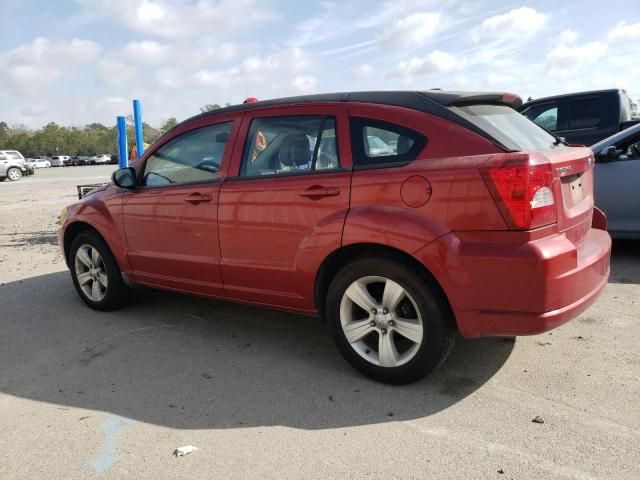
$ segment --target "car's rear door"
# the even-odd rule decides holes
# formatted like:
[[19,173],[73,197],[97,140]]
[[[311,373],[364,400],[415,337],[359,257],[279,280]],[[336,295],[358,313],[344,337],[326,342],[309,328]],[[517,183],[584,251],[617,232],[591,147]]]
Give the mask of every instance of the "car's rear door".
[[324,104],[265,108],[246,113],[234,153],[229,174],[221,189],[219,205],[219,230],[222,254],[221,267],[226,295],[231,298],[257,303],[275,305],[301,311],[312,311],[314,307],[314,281],[320,263],[333,250],[340,246],[343,225],[348,210],[351,173],[351,152],[348,140],[348,125],[346,111],[341,104],[329,105]]
[[134,280],[141,283],[189,292],[219,296],[224,294],[219,264],[220,252],[217,224],[217,203],[222,180],[221,169],[226,167],[240,122],[233,117],[228,117],[209,124],[187,129],[156,149],[144,158],[143,164],[138,167],[139,186],[132,191],[124,193],[123,206],[123,218],[128,246],[128,256],[132,266]]

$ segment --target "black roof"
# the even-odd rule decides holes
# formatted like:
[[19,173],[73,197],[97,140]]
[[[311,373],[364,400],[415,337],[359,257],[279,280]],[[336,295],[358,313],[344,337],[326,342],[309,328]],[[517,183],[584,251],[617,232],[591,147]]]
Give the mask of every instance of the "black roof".
[[522,104],[521,98],[516,95],[499,92],[475,92],[432,90],[425,91],[373,91],[330,93],[288,97],[261,101],[245,104],[234,105],[202,113],[186,120],[189,121],[230,112],[249,110],[262,107],[295,104],[331,102],[360,102],[399,106],[429,113],[440,116],[446,116],[447,108],[445,107],[477,103],[485,103],[504,104],[516,109]]
[[174,130],[186,123],[201,119],[238,111],[251,110],[262,107],[285,105],[298,105],[308,103],[346,102],[356,102],[398,106],[438,116],[458,124],[472,131],[489,140],[506,151],[511,151],[487,132],[448,107],[461,106],[475,104],[488,104],[505,105],[517,110],[522,104],[522,99],[515,94],[499,92],[472,92],[458,91],[428,90],[426,91],[375,91],[330,93],[288,97],[234,105],[198,114],[179,123],[163,135],[160,140]]

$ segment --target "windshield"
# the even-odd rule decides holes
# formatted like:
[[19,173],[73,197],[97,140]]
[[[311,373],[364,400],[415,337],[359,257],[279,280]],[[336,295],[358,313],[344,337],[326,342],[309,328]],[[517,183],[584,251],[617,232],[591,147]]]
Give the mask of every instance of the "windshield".
[[545,151],[565,147],[560,145],[554,145],[555,137],[510,107],[503,105],[487,105],[477,104],[451,108],[457,113],[481,129],[508,149],[516,151]]

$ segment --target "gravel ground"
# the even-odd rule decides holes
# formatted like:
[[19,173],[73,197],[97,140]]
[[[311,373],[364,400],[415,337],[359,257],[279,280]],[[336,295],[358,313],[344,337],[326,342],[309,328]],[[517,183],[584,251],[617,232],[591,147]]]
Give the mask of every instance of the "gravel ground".
[[[640,243],[614,243],[612,279],[597,304],[567,325],[540,336],[458,342],[446,365],[427,379],[407,387],[384,386],[361,377],[339,357],[320,320],[156,291],[141,290],[132,306],[110,314],[91,311],[77,297],[57,245],[56,224],[61,207],[75,200],[75,184],[107,181],[114,166],[40,169],[34,177],[0,184],[0,479],[170,478],[209,479],[213,478],[584,479],[640,479]],[[189,444],[200,449],[184,457],[173,457],[173,450]],[[531,422],[538,415],[545,423]]]

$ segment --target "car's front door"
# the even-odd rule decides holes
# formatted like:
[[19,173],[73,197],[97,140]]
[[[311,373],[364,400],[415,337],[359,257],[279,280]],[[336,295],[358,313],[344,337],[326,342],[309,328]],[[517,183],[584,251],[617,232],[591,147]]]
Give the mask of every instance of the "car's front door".
[[152,153],[138,171],[139,187],[123,196],[123,217],[128,246],[128,256],[132,266],[134,281],[162,287],[218,296],[224,295],[219,265],[220,253],[217,224],[217,205],[221,182],[218,174],[229,156],[235,132],[233,119],[187,131],[173,138]]
[[608,230],[620,236],[631,235],[636,236],[640,234],[640,132],[634,136],[625,140],[623,144],[614,146],[620,151],[618,157],[613,160],[607,160],[597,159],[594,171],[594,185],[596,206],[603,210],[607,217]]
[[339,248],[344,221],[349,207],[351,163],[346,110],[341,105],[307,106],[301,107],[284,107],[260,110],[245,116],[233,157],[228,178],[222,186],[219,205],[219,226],[222,256],[221,267],[227,297],[257,303],[277,305],[297,310],[310,311],[314,310],[314,282],[319,264],[333,250]]

